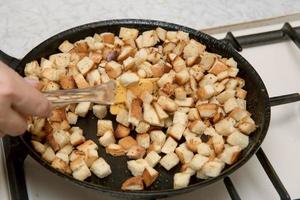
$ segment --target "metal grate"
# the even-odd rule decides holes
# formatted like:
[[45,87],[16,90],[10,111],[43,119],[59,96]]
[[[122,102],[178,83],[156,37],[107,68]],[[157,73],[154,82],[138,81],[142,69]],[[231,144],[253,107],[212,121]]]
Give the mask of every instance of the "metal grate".
[[[24,165],[24,160],[28,154],[26,149],[19,140],[18,138],[4,137],[3,139],[3,143],[8,173],[8,179],[10,190],[11,200],[28,200],[27,190],[25,180],[23,163]],[[226,36],[223,40],[234,47],[237,51],[241,51],[245,48],[279,42],[285,41],[291,39],[300,49],[300,27],[292,27],[289,23],[285,23],[283,27],[279,30],[270,31],[261,33],[254,34],[235,37],[231,32],[228,32]],[[257,151],[256,155],[259,161],[279,195],[281,199],[286,200],[292,199],[282,183],[264,152],[261,148]],[[294,102],[300,100],[300,95],[297,93],[270,98],[270,102],[271,106],[275,106]],[[239,200],[241,199],[234,185],[229,177],[225,177],[223,181],[227,189],[230,196],[233,200]]]
[[[300,49],[300,27],[292,27],[289,23],[285,23],[280,30],[271,31],[260,33],[242,36],[235,37],[231,32],[228,32],[223,40],[224,41],[230,44],[238,51],[242,51],[244,48],[269,44],[279,42],[285,41],[289,39],[292,40]],[[276,173],[270,162],[261,147],[257,152],[256,155],[259,161],[269,178],[276,190],[278,194],[282,200],[287,200],[292,199],[281,181],[279,177]],[[294,102],[299,101],[300,97],[299,93],[290,94],[276,97],[270,98],[270,105],[275,106]],[[224,183],[230,195],[233,200],[239,200],[240,198],[232,182],[229,177],[224,178]]]

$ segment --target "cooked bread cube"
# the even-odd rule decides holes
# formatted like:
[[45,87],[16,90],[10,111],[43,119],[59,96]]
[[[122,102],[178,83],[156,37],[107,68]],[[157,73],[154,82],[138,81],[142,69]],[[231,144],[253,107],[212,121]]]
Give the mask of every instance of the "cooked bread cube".
[[120,76],[122,72],[122,66],[118,63],[114,61],[108,61],[110,62],[106,63],[105,68],[105,70],[107,74],[110,78],[114,78],[114,79]]
[[158,36],[160,40],[165,41],[166,39],[166,37],[167,31],[162,28],[158,27],[156,29],[157,36]]
[[137,142],[139,146],[140,146],[146,149],[150,146],[150,138],[149,134],[145,133],[141,133],[143,134],[137,134],[136,139]]
[[115,39],[115,35],[112,33],[107,32],[100,34],[100,35],[104,43],[113,44],[114,44]]
[[75,82],[72,76],[60,75],[59,78],[59,82],[62,88],[65,89],[74,89],[75,87]]
[[137,38],[138,34],[139,31],[137,29],[131,28],[122,27],[120,28],[119,37],[125,40],[129,39],[133,39],[135,40]]
[[249,142],[249,137],[246,135],[245,135],[238,131],[234,131],[234,132],[230,134],[227,138],[227,143],[231,144],[233,146],[238,146],[242,149],[246,148],[248,146]]
[[147,31],[143,32],[142,37],[142,47],[151,47],[155,45],[156,45],[156,44],[159,40],[157,35],[155,31],[153,30],[149,30],[151,31]]
[[189,165],[193,170],[197,171],[201,169],[202,167],[209,159],[208,157],[198,154],[194,155],[194,156],[189,164]]
[[172,137],[168,137],[166,141],[162,147],[161,152],[165,153],[166,154],[173,152],[174,152],[174,151],[178,144]]
[[173,123],[174,125],[179,124],[184,125],[182,126],[187,126],[188,120],[187,114],[183,112],[179,111],[175,111],[177,112],[174,112]]
[[[175,71],[176,72],[178,73],[179,72],[185,69],[186,69],[186,64],[184,60],[180,56],[176,56],[174,60],[172,62],[173,67]],[[187,70],[185,71],[187,72],[183,72],[185,73],[179,75],[179,79],[177,81],[181,83],[182,85],[185,81],[186,83],[189,77],[189,74]]]
[[197,153],[204,156],[209,157],[211,155],[212,151],[212,150],[208,144],[206,143],[201,143],[197,145]]
[[135,130],[137,133],[145,133],[149,130],[150,126],[148,123],[142,121],[140,122],[139,123]]
[[99,119],[103,119],[107,114],[107,107],[103,105],[94,105],[93,108],[93,114]]
[[129,56],[129,57],[124,60],[123,61],[124,71],[130,70],[135,65],[134,58],[133,58]]
[[138,83],[140,79],[136,74],[137,73],[127,72],[125,73],[124,73],[120,76],[118,80],[119,80],[121,84],[125,87],[127,87],[131,85],[134,85]]
[[212,97],[215,93],[216,92],[214,86],[212,85],[203,85],[205,86],[201,87],[197,90],[197,94],[198,98],[202,100],[206,100]]
[[174,176],[174,180],[173,183],[174,181],[173,188],[175,189],[179,189],[187,187],[189,184],[191,175],[187,173],[181,172],[180,173],[176,173]]
[[66,53],[68,53],[72,48],[73,50],[74,45],[67,40],[65,40],[58,48],[61,52]]
[[70,144],[67,145],[63,147],[63,148],[58,151],[58,153],[63,153],[67,155],[69,155],[73,150],[73,146]]
[[233,110],[238,107],[239,107],[239,106],[235,98],[229,98],[224,104],[224,111],[227,113],[231,112]]
[[129,115],[128,111],[125,109],[121,109],[123,110],[120,110],[116,117],[116,121],[121,124],[127,127],[129,127],[128,117]]
[[192,121],[197,120],[201,119],[200,118],[200,116],[197,108],[190,108],[188,114],[188,120]]
[[175,79],[175,72],[173,71],[171,71],[168,73],[163,74],[157,82],[157,83],[159,87],[163,87],[165,84],[170,83],[172,84]]
[[196,136],[188,135],[190,136],[186,136],[186,146],[189,150],[193,152],[197,152],[197,148],[200,143],[202,142],[200,138]]
[[[150,137],[152,142],[158,144],[159,146],[163,146],[164,145],[166,140],[166,136],[162,131],[158,130],[155,130],[150,132]],[[174,141],[176,142],[175,139]]]
[[70,174],[71,172],[71,171],[69,167],[68,163],[61,159],[57,157],[52,161],[51,165],[52,167],[62,172],[63,173],[65,173]]
[[115,143],[116,141],[114,137],[114,135],[111,130],[109,130],[105,132],[104,135],[99,138],[99,142],[102,146],[106,147],[111,144]]
[[182,100],[176,99],[175,98],[175,102],[178,106],[185,107],[189,107],[193,106],[194,101],[193,98],[189,98],[191,97],[187,98],[186,98]]
[[202,104],[198,106],[197,107],[198,110],[201,117],[204,118],[211,118],[215,116],[217,112],[218,108],[218,105],[210,103],[206,103],[208,104]]
[[145,168],[149,166],[147,162],[143,159],[139,159],[137,160],[133,160],[127,161],[127,166],[129,170],[132,174],[134,176],[140,176],[142,175]]
[[[89,169],[83,160],[81,160],[80,165],[79,163],[77,168],[76,166],[76,170],[74,169],[71,170],[73,171],[72,175],[75,179],[83,181],[84,180],[90,176],[91,176],[91,173]],[[76,160],[71,163],[71,169],[72,167],[72,163],[76,161]]]
[[225,65],[227,64],[225,64],[219,60],[215,60],[214,64],[213,65],[208,72],[213,74],[216,75],[217,75],[222,72],[227,70],[229,68]]
[[98,158],[99,158],[98,153],[98,151],[94,149],[91,149],[87,150],[87,151],[85,155],[85,161],[88,167],[91,167],[94,161]]
[[206,128],[206,126],[203,121],[199,120],[196,120],[194,121],[193,122],[188,125],[190,126],[188,126],[190,131],[198,135],[204,134],[203,133]]
[[221,93],[216,97],[218,101],[222,104],[224,103],[229,99],[234,97],[235,95],[235,90],[231,90],[230,89],[226,90]]
[[229,115],[229,117],[233,118],[234,119],[238,122],[244,118],[250,116],[250,113],[247,111],[239,107],[238,107],[234,109],[233,109]]
[[129,57],[130,56],[134,55],[135,51],[135,50],[132,46],[128,45],[129,46],[125,45],[127,46],[122,46],[121,51],[117,58],[118,61],[122,61]]
[[237,88],[236,91],[236,97],[241,99],[245,99],[247,94],[247,91],[240,88]]
[[229,117],[228,117],[226,118],[225,118],[221,120],[217,123],[215,125],[215,130],[220,134],[224,136],[227,136],[231,134],[235,129],[234,124],[235,126],[235,120]]
[[174,112],[176,111],[178,107],[176,103],[171,99],[167,97],[163,96],[160,96],[158,99],[157,103],[161,106],[162,109],[168,112]]
[[114,136],[117,138],[122,138],[128,136],[130,133],[130,128],[127,127],[122,125],[123,124],[118,124],[116,129],[114,133]]
[[198,179],[208,179],[209,177],[205,175],[202,169],[201,169],[197,171],[196,176]]
[[55,82],[51,81],[50,81],[46,83],[42,89],[42,91],[52,91],[59,90],[60,89],[60,85]]
[[89,84],[85,79],[82,74],[75,74],[77,75],[73,75],[73,78],[78,88],[85,88],[89,87]]
[[51,116],[49,117],[49,121],[60,122],[64,120],[65,118],[66,120],[66,114],[64,110],[65,109],[55,109],[51,111]]
[[175,88],[175,95],[176,99],[183,100],[187,97],[186,91],[185,91],[183,87],[177,87],[179,88]]
[[186,126],[182,125],[184,124],[178,123],[172,123],[174,124],[167,129],[167,134],[171,136],[177,140],[178,141],[180,140],[182,136],[184,131],[185,131]]
[[67,112],[66,118],[67,116],[68,123],[73,125],[77,123],[78,117],[78,115],[72,112]]
[[160,161],[159,163],[167,170],[169,170],[174,167],[179,163],[179,159],[177,155],[173,152],[166,154]]
[[111,120],[98,120],[97,125],[97,136],[101,136],[105,134],[104,133],[108,131],[112,131],[113,133],[113,125]]
[[77,63],[77,67],[81,74],[85,75],[86,74],[91,70],[94,64],[93,59],[92,61],[89,57],[85,57],[83,58]]
[[78,103],[75,110],[75,114],[79,115],[81,117],[85,117],[87,114],[91,105],[91,102],[82,102]]
[[86,79],[88,82],[90,86],[95,86],[100,84],[101,82],[101,77],[99,71],[96,69],[93,70],[87,73],[86,78]]
[[224,148],[224,144],[225,142],[222,136],[218,134],[214,134],[212,137],[212,143],[214,150],[214,151],[217,155],[221,153],[222,153],[222,152]]
[[85,137],[83,136],[82,132],[78,131],[74,131],[70,136],[70,143],[75,146],[76,146],[83,143],[85,141]]
[[183,57],[186,59],[190,57],[195,57],[199,56],[202,51],[204,51],[205,47],[199,43],[194,40],[190,40],[188,44],[185,47],[183,51]]
[[[186,83],[190,80],[190,76],[188,71],[187,69],[184,69],[180,70],[180,71],[176,73],[175,77],[175,81],[180,85],[184,85]],[[175,70],[176,72],[176,67]]]
[[29,76],[31,75],[39,77],[41,72],[41,69],[37,61],[34,61],[30,62],[25,65],[25,69],[24,70],[25,76]]
[[53,134],[53,138],[55,142],[59,145],[59,148],[62,148],[63,147],[70,142],[70,136],[68,132],[61,130],[57,130],[59,131],[55,131]]
[[111,155],[116,157],[117,156],[121,156],[126,154],[126,151],[121,145],[117,144],[111,144],[107,146],[106,149],[106,153],[110,154]]
[[121,189],[124,190],[134,191],[137,190],[144,190],[143,178],[140,176],[134,176],[136,177],[132,177],[128,179],[124,182],[123,181]]
[[226,60],[226,65],[230,66],[231,67],[235,67],[236,69],[237,65],[237,62],[232,58],[230,58]]
[[144,182],[147,188],[148,187],[152,185],[152,184],[157,178],[159,174],[158,171],[157,171],[153,168],[149,166],[147,166],[144,170],[142,176]]
[[203,173],[204,174],[209,177],[217,177],[221,172],[225,166],[225,163],[223,161],[219,160],[215,160],[217,159],[210,161],[209,161],[206,163],[204,165],[201,170]]
[[46,146],[39,142],[34,140],[31,140],[31,143],[32,145],[36,152],[37,151],[39,154],[43,154],[46,150]]
[[136,140],[130,136],[127,136],[123,138],[118,141],[119,146],[120,145],[126,150],[130,149],[133,145],[134,146],[138,145]]
[[181,145],[175,149],[175,153],[176,153],[178,157],[181,162],[181,163],[186,164],[184,163],[189,163],[192,159],[194,155],[193,152],[192,152],[188,149],[187,148],[185,145]]
[[73,161],[79,158],[84,159],[85,159],[85,153],[81,151],[77,150],[73,150],[69,157],[69,160],[72,161]]
[[153,105],[156,112],[160,120],[163,120],[168,118],[169,116],[161,107],[157,102],[154,102]]
[[241,151],[241,148],[238,146],[234,146],[226,145],[224,151],[219,155],[219,159],[226,163],[227,164],[231,165],[231,164],[235,163],[238,158],[239,155]]
[[55,153],[51,147],[47,147],[42,155],[42,158],[48,162],[52,162],[55,158],[55,156],[56,158]]
[[150,167],[155,167],[157,163],[158,163],[161,158],[161,157],[158,153],[154,151],[149,151],[145,158],[145,159]]
[[104,159],[100,157],[101,158],[99,158],[93,162],[92,167],[91,165],[91,170],[97,177],[102,178],[103,178],[111,174],[112,172],[110,166]]
[[65,162],[67,165],[69,162],[69,158],[68,154],[67,154],[63,152],[57,152],[55,156],[57,157],[55,158],[58,158]]
[[91,140],[88,140],[86,141],[82,144],[76,147],[77,149],[86,153],[88,153],[86,152],[90,149],[94,149],[97,150],[98,148],[97,144]]
[[151,125],[157,126],[161,126],[161,123],[155,110],[151,104],[147,103],[143,103],[143,119],[148,123]]
[[235,67],[229,67],[231,68],[227,68],[229,69],[227,70],[230,77],[236,77],[239,71],[239,69]]
[[199,86],[202,87],[203,87],[207,85],[213,85],[218,80],[216,76],[212,74],[206,74],[201,80],[199,83]]
[[138,145],[137,145],[130,147],[127,152],[126,156],[131,159],[139,159],[144,157],[142,156],[144,156],[146,152],[145,148]]

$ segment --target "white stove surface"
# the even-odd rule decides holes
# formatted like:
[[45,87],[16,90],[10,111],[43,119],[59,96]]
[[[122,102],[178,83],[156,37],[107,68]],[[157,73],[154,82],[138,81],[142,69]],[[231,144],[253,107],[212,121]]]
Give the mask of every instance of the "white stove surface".
[[[300,103],[293,103],[272,108],[272,116],[269,131],[262,145],[264,151],[292,198],[300,198],[300,170],[299,172],[300,162],[299,150],[300,144],[300,136],[299,132],[300,124]],[[283,95],[300,91],[300,50],[290,41],[287,42],[244,49],[241,54],[251,63],[258,72],[264,81],[268,90],[270,96]],[[89,199],[110,200],[115,199],[106,194],[100,193],[80,187],[55,175],[48,171],[31,158],[29,156],[25,162],[25,169],[29,198],[31,200],[62,200],[69,199],[76,200]],[[278,194],[255,156],[252,157],[246,164],[230,176],[236,188],[242,199],[279,199]],[[183,195],[169,198],[173,200],[212,199],[231,199],[222,181],[221,181],[207,187]],[[0,199],[9,199],[5,178],[5,173],[1,164],[0,169]],[[235,36],[261,31],[279,29],[283,25],[274,25],[272,26],[234,32]],[[222,39],[223,33],[215,36]],[[299,21],[291,25],[300,25]]]

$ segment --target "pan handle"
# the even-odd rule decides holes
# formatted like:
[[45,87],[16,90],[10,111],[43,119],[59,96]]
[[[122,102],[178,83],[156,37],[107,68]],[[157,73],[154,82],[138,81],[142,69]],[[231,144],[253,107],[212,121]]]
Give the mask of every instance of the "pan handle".
[[295,102],[300,101],[300,94],[298,93],[293,93],[291,94],[284,95],[280,96],[272,97],[270,99],[270,104],[272,107],[275,106],[291,103]]
[[13,69],[16,70],[18,66],[21,61],[22,60],[20,60],[9,55],[0,50],[0,61],[1,61],[6,64]]

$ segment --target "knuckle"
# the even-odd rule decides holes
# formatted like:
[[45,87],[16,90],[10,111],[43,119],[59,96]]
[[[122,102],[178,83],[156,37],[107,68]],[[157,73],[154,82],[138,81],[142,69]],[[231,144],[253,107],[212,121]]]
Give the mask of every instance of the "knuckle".
[[50,112],[50,105],[49,101],[45,99],[46,100],[42,99],[44,100],[41,100],[37,107],[37,114],[43,116],[48,116]]

